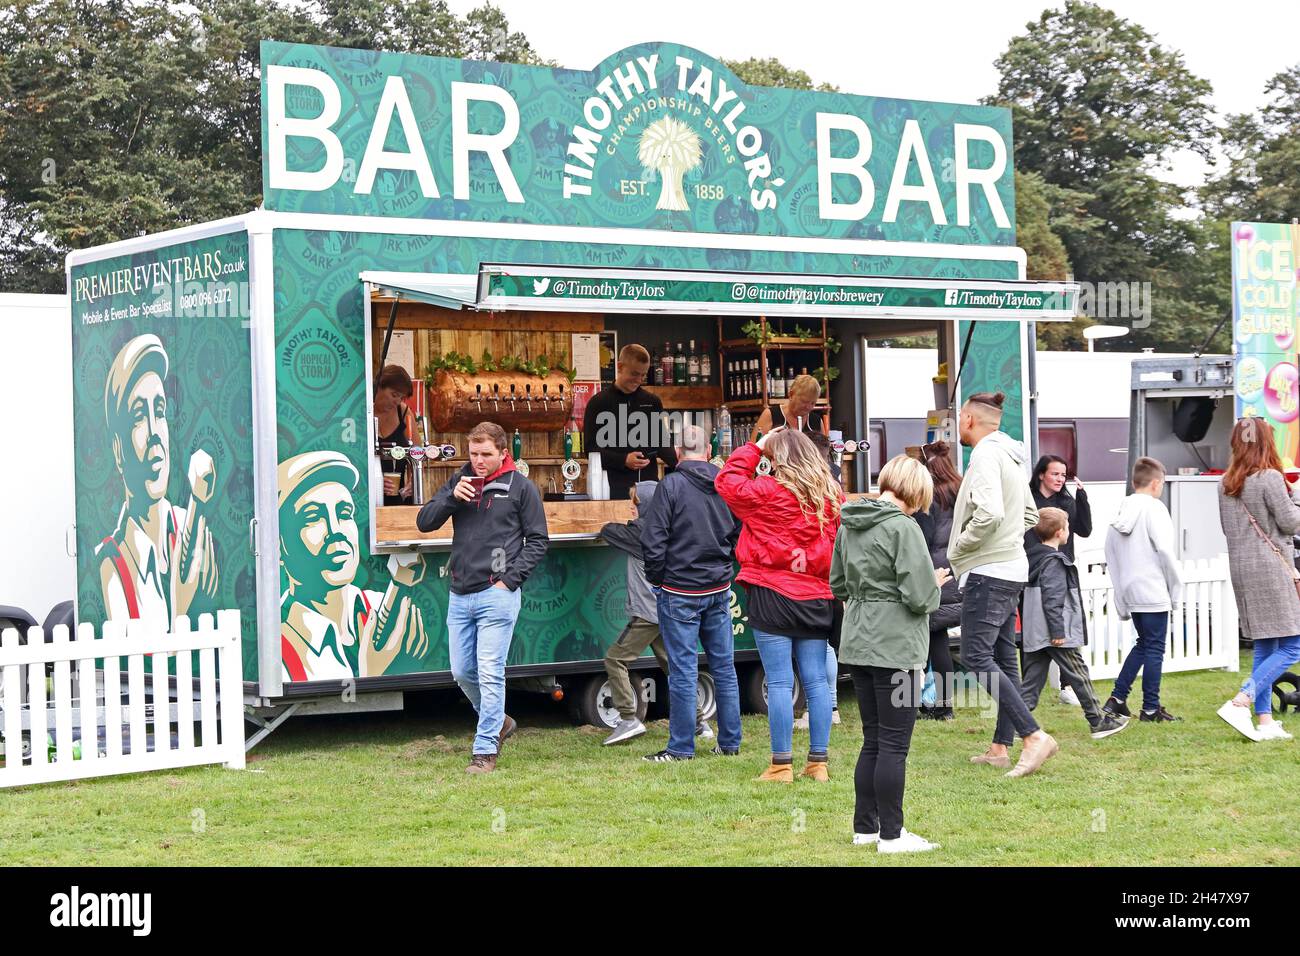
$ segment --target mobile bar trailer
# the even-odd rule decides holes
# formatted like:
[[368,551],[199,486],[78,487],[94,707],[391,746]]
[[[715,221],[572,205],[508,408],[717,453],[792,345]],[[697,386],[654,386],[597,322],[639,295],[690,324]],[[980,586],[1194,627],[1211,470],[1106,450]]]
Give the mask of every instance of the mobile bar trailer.
[[[574,422],[620,343],[705,343],[692,382],[655,387],[668,414],[690,414],[710,428],[722,404],[745,425],[782,396],[795,371],[814,370],[824,384],[819,409],[835,439],[869,434],[867,336],[933,334],[950,376],[936,391],[937,420],[949,424],[961,396],[988,389],[1007,393],[1006,431],[1027,440],[1033,323],[1072,317],[1074,286],[1025,281],[1025,255],[1015,245],[1010,112],[998,108],[747,87],[719,61],[682,45],[649,42],[616,53],[589,72],[265,42],[262,47],[264,206],[245,215],[75,252],[66,261],[73,339],[78,620],[173,620],[231,606],[242,611],[246,717],[257,726],[250,747],[292,713],[400,708],[404,691],[451,684],[445,626],[450,528],[420,534],[413,505],[385,505],[381,457],[402,455],[379,445],[373,400],[380,361],[404,365],[415,379],[412,472],[418,502],[466,461],[465,433],[481,418],[503,423],[545,496],[551,548],[527,583],[506,673],[514,687],[566,688],[588,720],[601,719],[602,655],[625,624],[626,558],[598,538],[602,523],[630,519],[630,503],[605,497],[574,447]],[[752,704],[764,687],[740,592],[732,594],[734,633]],[[845,487],[868,490],[867,455],[845,456]]]

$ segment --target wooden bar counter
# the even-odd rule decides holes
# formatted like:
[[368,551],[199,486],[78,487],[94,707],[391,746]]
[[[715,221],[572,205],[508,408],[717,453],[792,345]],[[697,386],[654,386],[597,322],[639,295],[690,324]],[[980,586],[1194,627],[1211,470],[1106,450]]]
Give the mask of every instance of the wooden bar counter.
[[[608,522],[627,522],[634,517],[632,505],[629,500],[605,500],[601,501],[544,501],[544,509],[551,540],[557,542],[590,542],[595,540],[601,527]],[[447,546],[451,545],[453,528],[451,518],[441,528],[425,534],[417,530],[416,521],[420,508],[416,506],[386,506],[375,510],[375,544],[378,549],[388,552],[413,548]]]

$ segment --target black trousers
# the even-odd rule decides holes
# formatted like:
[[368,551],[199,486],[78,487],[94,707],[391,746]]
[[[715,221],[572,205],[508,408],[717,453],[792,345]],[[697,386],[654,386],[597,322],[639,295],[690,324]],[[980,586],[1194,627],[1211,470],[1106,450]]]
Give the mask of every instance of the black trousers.
[[906,760],[915,724],[924,672],[865,666],[850,665],[849,669],[857,698],[863,727],[863,744],[855,770],[855,800],[854,833],[879,833],[882,840],[899,838],[903,824],[902,806],[904,793]]
[[936,690],[936,707],[951,707],[953,703],[952,696],[955,675],[947,629],[943,629],[930,632],[929,663],[935,674]]

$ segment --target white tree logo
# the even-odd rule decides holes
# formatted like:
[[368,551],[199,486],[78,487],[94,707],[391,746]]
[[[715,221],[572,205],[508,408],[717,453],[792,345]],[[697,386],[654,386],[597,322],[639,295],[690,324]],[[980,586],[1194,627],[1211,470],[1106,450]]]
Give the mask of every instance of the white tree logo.
[[639,139],[638,157],[643,166],[656,170],[660,175],[662,183],[656,209],[662,210],[685,211],[689,208],[682,185],[683,175],[701,165],[702,145],[699,136],[685,123],[671,116],[666,116],[647,127]]

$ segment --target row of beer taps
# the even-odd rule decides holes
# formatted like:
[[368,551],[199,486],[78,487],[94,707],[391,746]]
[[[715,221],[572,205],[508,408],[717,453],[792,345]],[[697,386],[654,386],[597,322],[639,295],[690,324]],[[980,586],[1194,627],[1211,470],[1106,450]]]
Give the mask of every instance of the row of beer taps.
[[510,384],[508,398],[504,398],[500,391],[500,383],[492,383],[490,397],[485,397],[483,383],[476,383],[476,394],[473,400],[479,412],[482,413],[484,401],[491,402],[494,412],[499,412],[501,402],[507,402],[512,413],[516,411],[518,402],[525,404],[527,412],[532,412],[534,399],[541,404],[545,412],[552,402],[557,402],[563,407],[565,403],[564,384],[559,384],[557,393],[549,392],[548,383],[541,383],[541,396],[534,398],[531,383],[526,383],[521,398],[514,383]]

